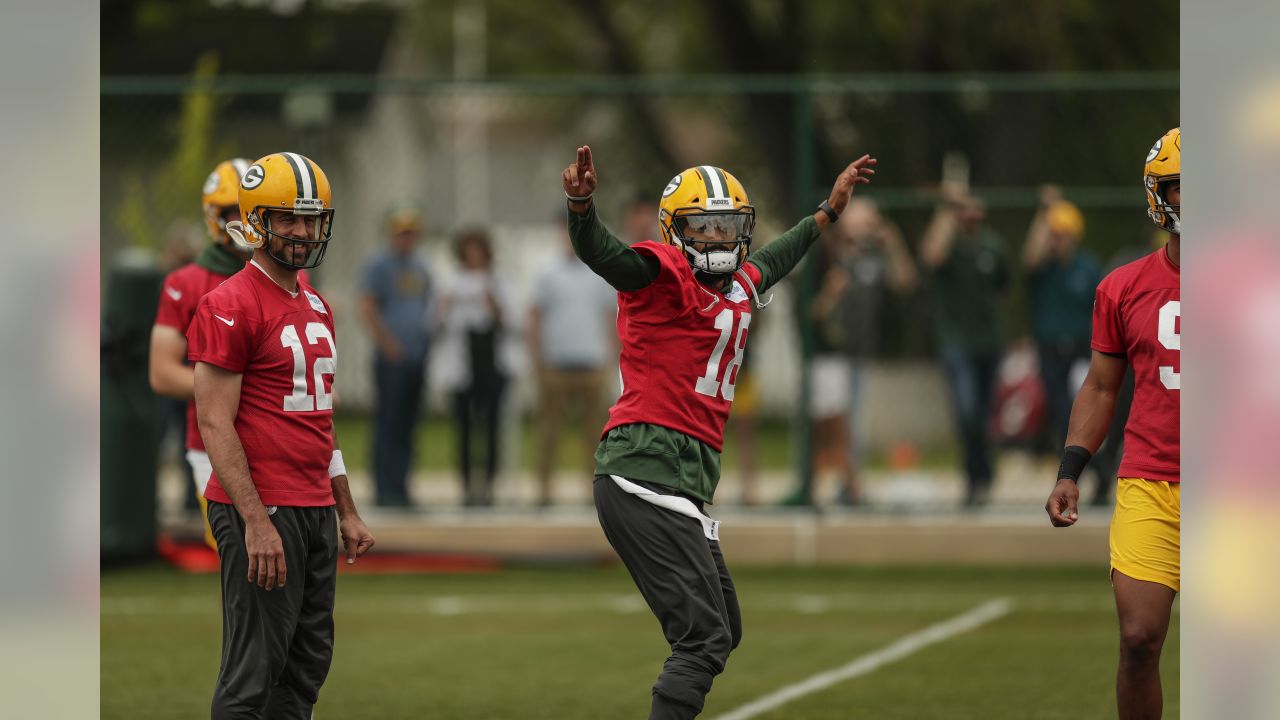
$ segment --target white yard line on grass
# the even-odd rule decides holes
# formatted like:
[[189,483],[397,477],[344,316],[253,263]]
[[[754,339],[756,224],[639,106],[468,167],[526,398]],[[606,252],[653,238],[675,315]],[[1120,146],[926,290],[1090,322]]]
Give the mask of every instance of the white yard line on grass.
[[924,648],[980,627],[1007,614],[1013,608],[1010,598],[997,598],[955,617],[906,636],[885,647],[860,657],[841,667],[815,675],[803,681],[787,686],[721,716],[716,720],[746,720],[775,709],[800,697],[823,690],[841,682],[873,672],[883,666],[906,657]]

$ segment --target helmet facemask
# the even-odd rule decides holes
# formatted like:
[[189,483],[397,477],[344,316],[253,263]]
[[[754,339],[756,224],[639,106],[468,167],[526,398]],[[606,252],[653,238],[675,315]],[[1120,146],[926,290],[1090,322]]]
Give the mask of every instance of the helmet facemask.
[[[668,227],[672,239],[685,253],[692,268],[696,271],[712,275],[729,275],[741,268],[748,254],[755,222],[754,211],[749,205],[736,210],[723,212],[679,211],[672,217]],[[698,250],[694,244],[704,244],[702,250]]]
[[1180,175],[1171,175],[1158,178],[1148,178],[1148,192],[1150,196],[1150,205],[1148,213],[1152,221],[1163,229],[1180,236],[1180,204],[1171,204],[1167,198],[1168,187],[1180,183]]

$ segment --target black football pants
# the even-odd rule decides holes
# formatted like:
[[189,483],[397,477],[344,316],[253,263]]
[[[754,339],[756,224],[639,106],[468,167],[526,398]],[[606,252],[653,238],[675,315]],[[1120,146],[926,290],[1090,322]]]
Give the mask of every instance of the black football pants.
[[244,521],[234,506],[210,501],[207,514],[220,554],[223,613],[223,642],[221,663],[211,706],[211,720],[265,719],[274,720],[309,720],[331,663],[334,634],[333,616],[338,550],[336,513],[333,507],[276,507],[270,516],[282,539],[287,572],[286,585],[267,591],[247,579],[248,565]]
[[[743,633],[736,592],[717,542],[707,538],[698,520],[655,505],[621,489],[608,475],[597,475],[594,484],[594,496],[601,527],[661,625],[671,651],[653,688],[650,720],[686,720],[700,714],[714,677],[722,672],[731,651],[739,645]],[[678,494],[672,488],[633,481],[661,494]]]

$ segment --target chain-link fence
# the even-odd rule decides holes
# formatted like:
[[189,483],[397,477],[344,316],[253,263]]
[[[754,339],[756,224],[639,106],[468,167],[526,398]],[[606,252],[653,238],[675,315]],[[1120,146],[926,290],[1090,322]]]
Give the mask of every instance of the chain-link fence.
[[[430,225],[425,249],[441,279],[454,271],[447,238],[459,227],[479,225],[489,228],[497,244],[497,266],[517,298],[526,297],[533,274],[562,247],[563,198],[557,177],[578,144],[591,143],[600,172],[599,204],[606,223],[619,228],[623,207],[635,198],[656,198],[669,177],[685,166],[708,163],[729,168],[745,183],[758,210],[757,243],[767,241],[812,210],[844,164],[866,151],[881,159],[876,183],[868,189],[914,252],[932,211],[944,171],[987,201],[989,224],[1001,234],[1015,259],[1044,183],[1056,183],[1085,211],[1085,246],[1105,260],[1123,248],[1150,242],[1140,178],[1143,157],[1152,140],[1177,121],[1177,73],[1058,74],[929,76],[549,78],[465,83],[414,78],[342,77],[103,78],[101,109],[103,245],[106,256],[133,244],[155,253],[183,226],[199,227],[199,184],[218,159],[292,149],[314,158],[330,176],[337,210],[334,241],[314,280],[337,310],[342,402],[349,410],[369,405],[371,341],[356,317],[359,267],[385,240],[383,213],[396,200],[420,202]],[[761,378],[765,413],[788,416],[799,396],[801,346],[794,301],[811,290],[812,272],[785,286],[755,336],[750,364]],[[893,370],[928,376],[934,345],[927,284],[916,292],[887,298],[882,307],[881,359]],[[948,432],[945,395],[937,392],[934,407],[913,407],[873,392],[872,398],[886,397],[880,425],[929,436]],[[1003,334],[1011,342],[1027,333],[1026,287],[1019,277],[1005,299]]]

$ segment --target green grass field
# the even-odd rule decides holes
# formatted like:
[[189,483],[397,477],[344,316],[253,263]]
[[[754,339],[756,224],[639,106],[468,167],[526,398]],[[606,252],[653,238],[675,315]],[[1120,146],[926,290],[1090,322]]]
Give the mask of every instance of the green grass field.
[[[986,720],[1041,718],[1101,718],[1114,716],[1113,679],[1117,649],[1116,622],[1104,568],[770,569],[743,568],[735,573],[744,612],[745,639],[714,686],[703,716],[711,719],[792,683],[841,666],[915,632],[997,598],[1009,598],[1012,610],[975,629],[940,641],[866,674],[798,699],[758,717],[779,720],[970,718]],[[524,569],[484,575],[343,575],[339,578],[335,661],[315,713],[316,719],[641,718],[647,715],[649,689],[668,651],[658,628],[624,571],[616,569]],[[220,621],[217,578],[155,568],[102,574],[101,676],[102,717],[135,720],[206,717],[219,657]],[[1176,616],[1164,654],[1166,718],[1178,718],[1178,629]]]

